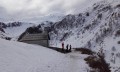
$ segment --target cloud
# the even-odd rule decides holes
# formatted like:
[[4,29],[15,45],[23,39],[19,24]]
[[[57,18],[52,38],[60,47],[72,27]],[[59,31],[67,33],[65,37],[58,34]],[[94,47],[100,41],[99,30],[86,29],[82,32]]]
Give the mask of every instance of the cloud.
[[0,18],[3,18],[8,16],[8,14],[5,8],[0,6]]
[[83,8],[88,7],[85,5],[88,5],[94,1],[98,1],[96,0],[0,0],[0,14],[1,12],[2,16],[6,16],[12,18],[10,17],[17,18],[32,17],[39,16],[43,16],[49,14],[59,13],[66,14],[72,13],[72,14],[81,12],[81,11],[85,9]]

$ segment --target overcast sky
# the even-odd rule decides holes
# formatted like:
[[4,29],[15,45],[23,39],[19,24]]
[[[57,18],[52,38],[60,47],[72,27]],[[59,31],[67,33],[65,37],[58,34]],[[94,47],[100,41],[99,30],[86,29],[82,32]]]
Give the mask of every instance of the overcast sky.
[[29,17],[42,16],[50,14],[54,14],[59,13],[63,14],[78,13],[86,7],[86,5],[90,4],[91,3],[93,2],[91,1],[99,1],[97,0],[0,0],[0,18],[4,17],[5,18],[20,18]]

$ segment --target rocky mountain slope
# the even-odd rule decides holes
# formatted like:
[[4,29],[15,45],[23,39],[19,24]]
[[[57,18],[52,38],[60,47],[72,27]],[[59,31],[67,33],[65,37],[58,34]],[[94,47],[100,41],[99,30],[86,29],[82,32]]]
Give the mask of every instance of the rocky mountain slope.
[[[57,22],[51,27],[52,29],[51,33],[50,31],[51,40],[52,38],[51,43],[57,45],[63,41],[65,41],[67,43],[73,44],[74,48],[75,47],[80,47],[87,46],[85,45],[89,42],[90,43],[95,43],[93,42],[101,43],[99,42],[105,38],[105,37],[114,35],[115,34],[118,29],[119,31],[120,25],[120,5],[117,1],[117,3],[110,3],[106,1],[102,1],[100,2],[99,2],[93,5],[93,8],[92,8],[88,10],[84,13],[81,13],[77,15],[68,15],[61,21]],[[72,43],[76,43],[74,44]]]
[[61,43],[64,42],[66,46],[66,44],[71,44],[73,48],[80,48],[80,47],[84,48],[88,48],[97,52],[101,49],[103,49],[104,53],[105,53],[105,57],[106,61],[110,64],[111,70],[113,72],[115,71],[118,72],[120,71],[120,64],[118,64],[120,60],[120,48],[119,50],[120,44],[120,1],[118,0],[113,0],[115,1],[110,0],[110,1],[105,0],[107,1],[102,1],[94,4],[92,8],[90,8],[83,13],[82,13],[75,15],[68,15],[62,20],[58,22],[57,22],[51,27],[52,31],[50,33],[50,40],[51,38],[50,44],[51,46],[60,47],[61,47]]

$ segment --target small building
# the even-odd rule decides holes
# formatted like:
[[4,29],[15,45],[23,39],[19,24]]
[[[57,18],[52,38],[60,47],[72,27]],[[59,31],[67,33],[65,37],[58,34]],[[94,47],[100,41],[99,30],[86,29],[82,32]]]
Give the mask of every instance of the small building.
[[48,32],[44,32],[42,33],[37,33],[33,34],[25,33],[19,41],[22,42],[28,43],[31,44],[36,44],[41,45],[47,47],[49,47],[49,38],[50,40]]

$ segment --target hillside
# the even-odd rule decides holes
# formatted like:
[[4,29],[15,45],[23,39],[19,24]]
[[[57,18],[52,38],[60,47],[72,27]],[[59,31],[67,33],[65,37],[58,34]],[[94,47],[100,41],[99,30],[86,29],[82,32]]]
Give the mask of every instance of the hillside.
[[107,0],[105,1],[101,1],[97,3],[95,3],[92,7],[88,9],[84,12],[76,15],[67,15],[64,19],[60,21],[55,23],[51,28],[52,28],[52,31],[50,33],[51,38],[50,45],[56,47],[60,47],[62,42],[64,42],[66,46],[66,44],[71,44],[73,48],[88,48],[92,50],[97,52],[102,48],[105,54],[105,58],[108,63],[110,64],[112,72],[117,71],[115,72],[119,72],[120,67],[118,63],[119,63],[120,56],[120,48],[119,50],[120,44],[120,24],[120,1],[118,0],[111,1],[113,0],[107,1]]
[[[91,40],[95,42],[96,43],[97,38],[98,40],[98,36],[104,38],[108,36],[114,35],[115,31],[117,31],[120,27],[119,22],[120,24],[120,16],[119,12],[120,12],[119,2],[111,3],[104,1],[100,1],[102,2],[99,2],[93,5],[93,7],[86,11],[86,12],[78,14],[79,15],[67,15],[63,20],[56,23],[52,26],[52,30],[50,34],[52,41],[51,39],[51,44],[54,44],[58,46],[60,45],[62,41],[65,41],[65,43],[73,44],[74,47],[81,47],[86,46],[87,42],[91,41]],[[100,41],[99,39],[98,41]],[[93,43],[92,41],[91,43]]]
[[[88,55],[81,55],[80,53],[76,54],[76,53],[67,54],[63,54],[53,50],[41,46],[33,45],[22,43],[0,39],[0,72],[74,72],[72,71],[79,72],[86,72],[89,68],[87,64],[85,63],[84,58],[88,57],[86,56]],[[82,67],[81,65],[82,63]]]

